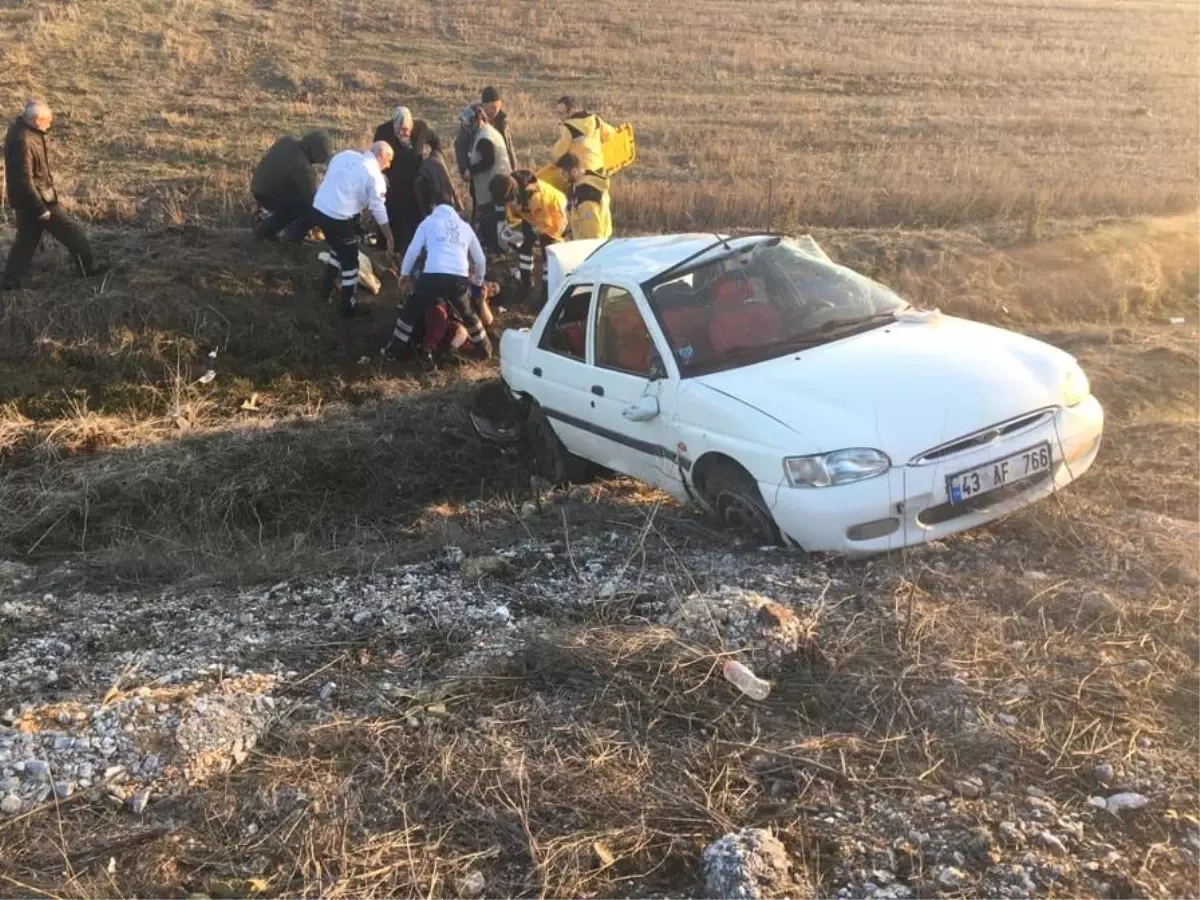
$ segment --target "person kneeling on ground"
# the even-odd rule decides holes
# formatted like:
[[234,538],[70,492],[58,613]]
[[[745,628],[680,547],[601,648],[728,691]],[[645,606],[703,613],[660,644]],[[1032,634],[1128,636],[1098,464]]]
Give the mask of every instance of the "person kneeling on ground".
[[48,232],[68,250],[81,274],[91,276],[103,274],[109,267],[97,263],[85,232],[74,220],[60,209],[50,168],[46,135],[54,121],[52,112],[46,103],[30,100],[25,105],[22,113],[8,129],[4,146],[5,179],[9,205],[16,211],[16,235],[5,266],[2,284],[4,290],[17,290],[26,276],[44,232]]
[[[503,206],[507,224],[520,229],[522,241],[518,249],[520,278],[523,286],[527,291],[531,288],[535,247],[540,245],[543,255],[543,271],[545,271],[545,247],[563,239],[567,225],[567,198],[551,184],[541,182],[531,170],[519,170],[510,176],[498,175],[491,180],[490,191],[497,204]],[[498,233],[503,231],[504,223],[498,223]]]
[[318,185],[316,166],[328,163],[333,146],[329,135],[322,131],[313,131],[298,139],[290,135],[279,138],[266,153],[254,171],[251,182],[251,192],[259,206],[268,215],[255,227],[255,236],[271,240],[281,237],[290,242],[300,243],[316,223],[313,202]]
[[[375,142],[367,153],[349,149],[334,156],[313,201],[317,224],[322,230],[340,269],[342,308],[343,315],[352,316],[359,313],[356,301],[359,260],[357,218],[363,210],[369,208],[386,241],[388,256],[395,254],[395,245],[385,205],[386,183],[383,174],[392,162],[393,151],[386,142]],[[338,273],[330,266],[326,266],[321,295],[322,300],[328,297]]]
[[415,329],[424,322],[427,309],[442,300],[464,325],[478,357],[491,357],[491,342],[479,317],[472,308],[469,298],[471,285],[483,287],[486,270],[486,260],[477,235],[448,202],[440,202],[420,225],[402,261],[400,291],[405,292],[418,257],[424,252],[426,257],[423,270],[410,297],[396,323],[391,340],[384,349],[385,356],[399,356],[411,349]]

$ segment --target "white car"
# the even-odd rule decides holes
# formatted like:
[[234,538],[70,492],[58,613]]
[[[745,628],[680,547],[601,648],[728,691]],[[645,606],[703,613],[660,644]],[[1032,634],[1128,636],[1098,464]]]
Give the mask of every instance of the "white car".
[[[1102,442],[1103,412],[1073,356],[1027,336],[911,306],[887,288],[830,260],[810,237],[686,235],[567,242],[549,249],[548,301],[530,328],[503,332],[499,366],[510,408],[519,408],[538,472],[555,483],[583,479],[590,463],[654,484],[682,502],[697,504],[759,540],[796,544],[806,550],[862,555],[911,546],[980,525],[1048,496],[1089,469]],[[484,437],[501,437],[494,420],[472,414]]]

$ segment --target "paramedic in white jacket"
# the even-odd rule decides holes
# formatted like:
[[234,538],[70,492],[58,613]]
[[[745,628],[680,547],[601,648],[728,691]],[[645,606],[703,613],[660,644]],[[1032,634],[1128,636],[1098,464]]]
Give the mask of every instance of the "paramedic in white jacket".
[[398,318],[391,340],[384,351],[386,355],[403,355],[413,342],[414,329],[424,322],[426,309],[443,300],[455,317],[464,324],[476,353],[483,358],[491,357],[491,344],[486,332],[470,301],[471,293],[482,291],[486,272],[486,260],[476,233],[443,197],[440,202],[420,224],[402,262],[400,288],[402,295],[419,257],[424,252],[425,262],[412,294]]
[[[394,150],[384,141],[374,143],[368,151],[347,150],[334,155],[313,201],[317,224],[322,230],[340,269],[342,308],[343,315],[350,316],[357,314],[356,291],[358,276],[358,240],[355,219],[368,207],[386,241],[389,256],[395,252],[394,238],[389,225],[385,202],[387,186],[383,173],[391,165]],[[327,265],[322,288],[321,300],[327,298],[333,287],[334,270]]]

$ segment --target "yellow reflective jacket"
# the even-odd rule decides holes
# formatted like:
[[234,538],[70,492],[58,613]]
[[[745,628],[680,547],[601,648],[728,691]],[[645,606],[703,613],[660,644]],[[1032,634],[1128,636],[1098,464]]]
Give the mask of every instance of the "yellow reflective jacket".
[[510,225],[519,226],[523,221],[529,223],[539,232],[560,241],[565,233],[567,225],[567,197],[555,187],[539,180],[526,196],[527,204],[519,202],[522,191],[518,190],[517,198],[506,205],[506,219]]
[[573,114],[563,121],[560,135],[552,151],[552,162],[557,162],[564,154],[571,153],[578,157],[583,168],[587,171],[602,173],[604,169],[603,142],[617,130],[594,113],[580,111]]
[[574,240],[593,238],[606,239],[611,237],[613,229],[612,222],[608,179],[589,173],[571,186],[568,206],[571,235]]

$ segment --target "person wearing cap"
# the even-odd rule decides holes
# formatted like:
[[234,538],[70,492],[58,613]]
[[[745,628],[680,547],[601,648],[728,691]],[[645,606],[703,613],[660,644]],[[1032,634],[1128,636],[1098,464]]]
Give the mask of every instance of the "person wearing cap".
[[481,103],[489,121],[505,140],[511,170],[517,170],[518,165],[508,113],[504,106],[504,102],[498,90],[492,86],[487,86],[481,93]]
[[483,292],[486,272],[486,260],[477,235],[443,197],[435,197],[438,203],[431,214],[421,223],[402,261],[400,291],[402,295],[408,291],[409,281],[419,257],[424,251],[425,263],[415,286],[396,323],[391,340],[383,350],[384,356],[401,356],[413,347],[415,330],[424,323],[429,308],[443,301],[467,330],[469,339],[479,356],[486,359],[491,356],[491,342],[470,298]]
[[573,240],[593,238],[607,239],[611,237],[612,231],[609,191],[609,180],[601,175],[586,169],[580,159],[572,153],[567,153],[558,159],[556,165],[567,185],[569,229]]
[[531,170],[517,170],[510,176],[497,175],[493,178],[490,187],[491,196],[504,205],[505,220],[510,226],[521,229],[522,243],[518,246],[519,269],[522,285],[527,289],[531,288],[535,247],[542,246],[544,272],[544,248],[563,239],[567,225],[567,198],[556,187],[540,181]]
[[[395,253],[395,243],[386,208],[387,183],[384,174],[392,163],[393,151],[389,143],[378,141],[367,151],[348,150],[336,154],[331,161],[313,202],[317,223],[324,233],[333,255],[338,260],[341,282],[342,313],[346,316],[359,315],[356,299],[358,276],[358,235],[356,225],[357,218],[365,209],[369,209],[385,239],[389,256]],[[338,273],[328,265],[322,287],[322,299],[327,298],[334,285],[332,280]]]
[[53,115],[49,106],[41,101],[28,100],[21,113],[8,129],[4,144],[5,185],[9,204],[16,212],[16,235],[6,262],[1,285],[4,290],[20,289],[32,263],[33,257],[44,233],[48,232],[66,248],[80,274],[87,276],[101,275],[108,270],[107,266],[97,263],[86,234],[81,226],[61,209],[50,166],[46,135],[52,126]]
[[[475,103],[460,112],[460,123],[469,126],[471,131],[467,161],[474,202],[474,223],[486,248],[497,253],[501,251],[497,234],[497,201],[490,195],[490,182],[497,175],[508,175],[512,172],[504,139],[490,123],[480,103]],[[503,214],[502,206],[499,211]]]
[[313,200],[318,184],[317,166],[326,164],[331,156],[332,141],[325,131],[313,131],[298,139],[290,135],[279,138],[268,150],[254,170],[251,181],[251,193],[265,216],[255,229],[255,235],[272,241],[280,236],[291,242],[300,242],[315,224]]
[[402,253],[410,241],[422,217],[416,198],[415,183],[418,171],[423,160],[420,152],[411,139],[415,120],[408,107],[396,106],[390,120],[382,124],[376,129],[373,140],[385,142],[391,147],[393,154],[391,166],[386,170],[388,219],[396,243],[397,251]]

